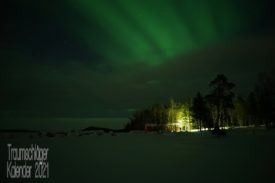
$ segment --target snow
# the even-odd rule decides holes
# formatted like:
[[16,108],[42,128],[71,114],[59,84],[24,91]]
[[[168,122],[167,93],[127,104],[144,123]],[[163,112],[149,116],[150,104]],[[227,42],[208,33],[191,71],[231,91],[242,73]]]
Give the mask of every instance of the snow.
[[0,148],[1,154],[0,171],[0,182],[3,182],[5,174],[4,167],[7,156],[7,143],[11,143],[19,146],[28,146],[35,143],[43,147],[49,147],[50,178],[42,182],[129,182],[133,183],[138,182],[221,182],[275,182],[275,130],[253,129],[235,129],[229,130],[226,137],[217,138],[211,135],[207,132],[195,133],[168,133],[164,134],[135,132],[136,133],[123,133],[113,136],[109,134],[99,135],[93,134],[82,136],[73,135],[65,137],[46,138],[48,137],[30,139],[28,136],[24,137],[1,140]]

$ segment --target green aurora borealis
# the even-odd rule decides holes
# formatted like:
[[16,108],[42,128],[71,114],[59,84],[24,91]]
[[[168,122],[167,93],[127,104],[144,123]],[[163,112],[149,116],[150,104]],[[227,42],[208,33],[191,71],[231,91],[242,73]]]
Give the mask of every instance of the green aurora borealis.
[[171,96],[181,101],[191,97],[198,91],[204,93],[208,91],[208,83],[216,74],[223,73],[231,80],[237,84],[236,89],[242,94],[246,94],[253,88],[257,72],[266,71],[273,67],[275,55],[274,50],[274,2],[270,0],[108,0],[60,0],[56,1],[18,0],[12,0],[3,6],[3,16],[0,47],[0,73],[1,83],[0,94],[1,98],[0,113],[1,117],[27,116],[96,117],[129,116],[133,110],[157,103],[166,103]]
[[[93,30],[87,24],[83,25],[80,21],[79,26],[75,26],[74,30],[77,36],[81,37],[85,43],[89,45],[91,49],[96,50],[110,61],[119,62],[138,62],[147,63],[151,65],[156,65],[173,58],[207,46],[227,40],[243,34],[251,27],[258,24],[261,19],[257,19],[264,11],[264,6],[251,2],[247,4],[248,1],[242,3],[238,1],[226,0],[221,1],[217,0],[212,0],[208,1],[202,0],[191,0],[179,1],[173,0],[169,1],[165,0],[150,1],[142,0],[130,0],[104,1],[100,0],[86,1],[71,1],[71,6],[73,7],[89,21],[96,23],[97,27],[101,28],[93,35]],[[96,39],[100,34],[101,40]]]

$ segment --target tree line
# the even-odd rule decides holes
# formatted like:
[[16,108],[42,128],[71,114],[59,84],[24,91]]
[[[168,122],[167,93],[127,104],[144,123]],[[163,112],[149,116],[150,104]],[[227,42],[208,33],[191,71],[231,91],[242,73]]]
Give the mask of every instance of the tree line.
[[254,90],[248,94],[248,96],[244,97],[235,94],[233,90],[237,86],[232,82],[230,82],[224,74],[217,75],[209,84],[210,92],[204,96],[199,92],[188,101],[183,103],[179,102],[178,103],[171,99],[169,104],[156,104],[146,109],[135,111],[129,121],[125,128],[129,130],[144,130],[147,124],[154,124],[159,127],[158,130],[164,130],[165,124],[175,124],[181,122],[184,128],[183,130],[187,130],[188,126],[186,125],[192,125],[192,128],[200,129],[208,129],[241,126],[257,126],[264,125],[268,128],[275,127],[275,70],[268,73],[260,73]]

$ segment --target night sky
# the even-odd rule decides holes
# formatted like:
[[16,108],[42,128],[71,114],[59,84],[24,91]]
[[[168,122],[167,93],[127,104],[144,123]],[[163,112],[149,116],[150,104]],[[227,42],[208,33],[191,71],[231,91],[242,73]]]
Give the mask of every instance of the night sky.
[[236,84],[236,93],[245,95],[253,89],[258,72],[263,71],[268,71],[273,67],[275,59],[275,15],[274,0],[108,0],[10,0],[5,4],[1,3],[0,56],[1,60],[0,65],[0,114],[4,117],[23,116],[58,117],[127,117],[136,109],[144,108],[155,103],[167,103],[172,96],[177,100],[185,100],[195,95],[198,90],[205,94],[209,91],[208,84],[217,74],[223,73]]

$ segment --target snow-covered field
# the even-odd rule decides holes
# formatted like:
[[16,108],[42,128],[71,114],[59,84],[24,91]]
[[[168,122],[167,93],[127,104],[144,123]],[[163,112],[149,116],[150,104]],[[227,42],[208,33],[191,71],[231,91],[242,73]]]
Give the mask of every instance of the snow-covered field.
[[[43,138],[15,137],[11,139],[1,139],[1,143],[0,182],[8,181],[3,178],[6,174],[6,166],[5,162],[8,156],[7,143],[10,143],[18,147],[36,144],[40,146],[49,148],[49,155],[48,159],[50,168],[50,177],[45,180],[36,180],[33,182],[92,182],[97,183],[104,182],[108,183],[117,182],[125,182],[129,183],[136,182],[140,183],[147,182],[217,182],[221,183],[228,182],[275,182],[275,130],[268,130],[235,129],[228,132],[226,137],[218,138],[214,137],[207,132],[197,133],[175,133],[171,134],[141,133],[136,132],[132,133],[118,134],[115,137],[109,134],[80,136],[74,135],[66,137]],[[22,179],[16,181],[8,180],[11,182],[23,182]]]

